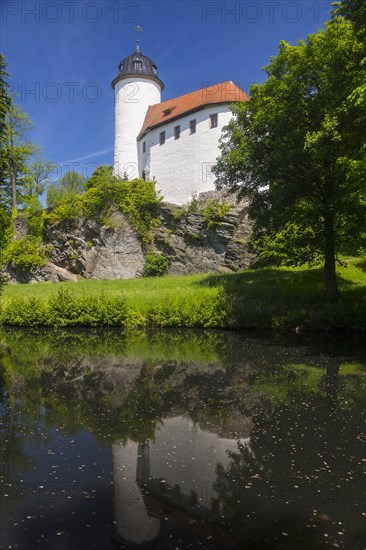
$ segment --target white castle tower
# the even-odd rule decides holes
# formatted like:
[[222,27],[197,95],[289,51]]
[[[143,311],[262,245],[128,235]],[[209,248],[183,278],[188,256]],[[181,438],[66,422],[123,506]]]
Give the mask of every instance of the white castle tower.
[[124,176],[126,173],[129,179],[139,177],[139,166],[137,137],[141,129],[149,106],[161,102],[161,92],[164,88],[164,84],[159,78],[156,64],[150,59],[141,53],[138,40],[135,52],[121,61],[118,68],[118,75],[112,82],[112,86],[115,91],[115,132],[114,155],[114,175]]

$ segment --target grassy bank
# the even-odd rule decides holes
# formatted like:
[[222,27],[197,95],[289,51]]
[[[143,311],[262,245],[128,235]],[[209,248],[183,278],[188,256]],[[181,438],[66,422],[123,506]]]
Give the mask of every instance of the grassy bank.
[[300,324],[305,328],[326,330],[339,329],[362,331],[366,330],[366,277],[365,264],[356,259],[349,259],[346,267],[338,267],[338,276],[341,298],[336,304],[325,302],[321,269],[297,270],[278,268],[251,270],[235,274],[211,274],[147,279],[106,281],[88,280],[63,284],[41,283],[26,285],[6,285],[2,298],[0,319],[3,324],[21,326],[122,326],[127,328],[144,327],[258,328],[293,329]]

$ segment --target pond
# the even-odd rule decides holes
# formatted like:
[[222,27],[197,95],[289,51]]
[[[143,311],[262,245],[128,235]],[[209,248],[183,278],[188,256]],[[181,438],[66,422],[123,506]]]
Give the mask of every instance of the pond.
[[126,334],[114,330],[59,331],[4,330],[0,331],[0,387],[1,445],[0,544],[3,549],[107,549],[143,547],[161,549],[319,549],[335,548],[364,550],[365,531],[364,482],[366,359],[363,343],[352,339],[320,341],[313,337],[275,337],[211,331],[162,331]]

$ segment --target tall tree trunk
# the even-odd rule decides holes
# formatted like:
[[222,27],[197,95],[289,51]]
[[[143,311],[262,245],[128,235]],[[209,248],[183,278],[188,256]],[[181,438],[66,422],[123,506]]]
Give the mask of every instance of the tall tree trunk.
[[12,197],[12,206],[13,212],[17,208],[16,175],[15,159],[14,140],[14,135],[13,128],[9,128],[9,139],[8,143],[9,149],[8,153],[9,155],[9,169],[11,185]]
[[9,162],[10,168],[10,175],[12,194],[12,205],[13,211],[17,206],[17,202],[16,183],[16,179],[15,168],[13,159],[10,159],[10,164]]
[[324,280],[327,299],[335,302],[339,297],[339,293],[336,275],[335,256],[335,247],[334,224],[334,218],[333,214],[330,210],[326,210],[324,222],[325,236],[325,251],[324,274]]

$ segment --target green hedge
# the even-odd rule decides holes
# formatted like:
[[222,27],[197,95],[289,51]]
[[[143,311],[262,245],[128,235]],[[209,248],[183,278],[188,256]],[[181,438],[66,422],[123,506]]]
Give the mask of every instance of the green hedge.
[[212,296],[205,293],[194,300],[190,297],[178,295],[162,302],[153,303],[140,310],[133,306],[129,306],[125,296],[86,293],[79,295],[62,288],[55,294],[50,296],[48,300],[36,297],[17,297],[3,301],[0,311],[0,322],[5,325],[22,326],[50,326],[54,327],[101,326],[119,326],[127,328],[152,327],[175,327],[224,328],[228,325],[229,313],[229,301],[222,292]]

